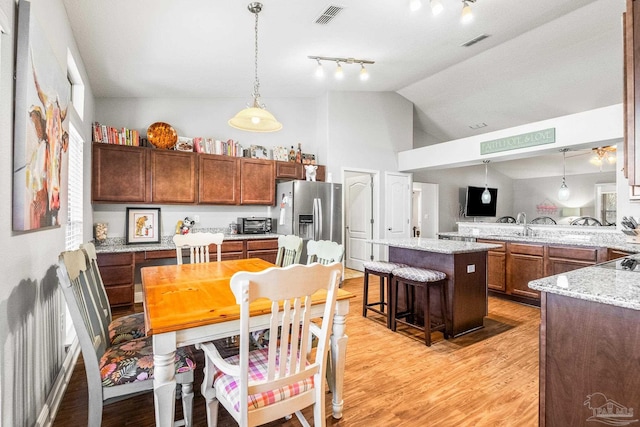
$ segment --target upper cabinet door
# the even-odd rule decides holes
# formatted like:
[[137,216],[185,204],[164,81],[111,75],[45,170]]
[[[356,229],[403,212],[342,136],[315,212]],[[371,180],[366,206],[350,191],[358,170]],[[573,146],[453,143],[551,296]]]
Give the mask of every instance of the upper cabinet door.
[[151,195],[149,183],[149,170],[148,166],[150,150],[133,147],[93,143],[92,148],[92,201],[98,203],[102,202],[109,203],[148,203],[151,199]]
[[197,158],[195,153],[181,152],[155,149],[151,151],[151,171],[152,203],[184,203],[195,204],[197,201]]
[[240,162],[241,168],[241,205],[275,205],[275,162],[270,160],[252,159],[247,159],[243,158]]
[[293,162],[276,161],[276,178],[281,179],[303,179],[303,171],[302,164]]
[[235,205],[240,204],[240,160],[234,157],[203,154],[199,154],[199,203],[204,204],[212,204]]

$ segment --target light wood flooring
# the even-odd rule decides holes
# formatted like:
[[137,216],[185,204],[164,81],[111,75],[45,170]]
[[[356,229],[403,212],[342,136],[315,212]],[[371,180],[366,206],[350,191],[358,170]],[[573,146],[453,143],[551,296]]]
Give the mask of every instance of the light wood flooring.
[[[386,328],[383,317],[372,313],[368,318],[362,318],[362,275],[347,269],[343,288],[355,294],[347,323],[348,344],[344,394],[344,416],[339,421],[327,416],[327,425],[348,427],[409,426],[512,426],[517,427],[538,426],[538,353],[539,309],[491,297],[489,301],[489,316],[483,321],[486,328],[446,342],[438,331],[433,334],[433,346],[427,348],[417,333],[405,329],[395,334]],[[106,406],[103,415],[103,427],[154,426],[152,392]],[[83,364],[80,358],[53,427],[85,425],[87,410],[86,384]],[[195,426],[206,426],[204,402],[198,390],[202,375],[199,368],[196,374],[194,409]],[[237,425],[220,405],[219,427]],[[294,416],[290,421],[278,420],[268,426],[300,426]],[[327,393],[326,413],[331,414],[331,394]],[[311,420],[310,408],[303,412]],[[182,414],[178,401],[176,415]]]

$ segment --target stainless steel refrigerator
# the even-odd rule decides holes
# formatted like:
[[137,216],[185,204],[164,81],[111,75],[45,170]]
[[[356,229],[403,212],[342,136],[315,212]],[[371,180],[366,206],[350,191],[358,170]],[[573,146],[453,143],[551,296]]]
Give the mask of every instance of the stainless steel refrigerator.
[[278,200],[276,208],[277,217],[274,221],[277,225],[276,229],[279,234],[293,234],[303,238],[303,251],[300,259],[301,263],[306,263],[307,256],[306,249],[309,240],[330,240],[342,245],[342,184],[296,180],[278,183],[276,196]]

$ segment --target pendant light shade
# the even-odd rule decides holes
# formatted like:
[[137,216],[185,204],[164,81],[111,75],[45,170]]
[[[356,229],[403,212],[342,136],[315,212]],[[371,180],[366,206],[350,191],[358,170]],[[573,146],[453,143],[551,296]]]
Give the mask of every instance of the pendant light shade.
[[248,10],[255,14],[255,76],[253,96],[253,105],[240,111],[234,117],[228,121],[229,125],[237,129],[253,132],[272,132],[281,130],[282,126],[260,101],[258,70],[258,14],[262,8],[262,4],[258,2],[253,2],[248,5]]
[[481,200],[483,204],[488,204],[490,203],[492,198],[490,192],[488,188],[488,164],[491,160],[484,160],[483,162],[485,165],[485,188],[481,196]]
[[570,195],[570,191],[567,185],[566,184],[565,173],[566,175],[566,153],[569,149],[562,149],[563,157],[563,172],[562,183],[558,191],[558,199],[561,201],[565,201],[569,199]]

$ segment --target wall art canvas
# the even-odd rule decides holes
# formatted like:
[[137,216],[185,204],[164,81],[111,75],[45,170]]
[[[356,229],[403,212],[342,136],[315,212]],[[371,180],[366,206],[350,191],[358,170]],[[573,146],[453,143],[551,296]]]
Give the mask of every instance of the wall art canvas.
[[60,208],[67,205],[60,198],[68,193],[61,188],[61,171],[68,144],[68,124],[66,118],[70,100],[70,85],[65,71],[54,55],[51,45],[30,11],[30,2],[21,0],[19,4],[17,40],[15,120],[14,126],[13,201],[13,231],[27,231],[60,226]]

